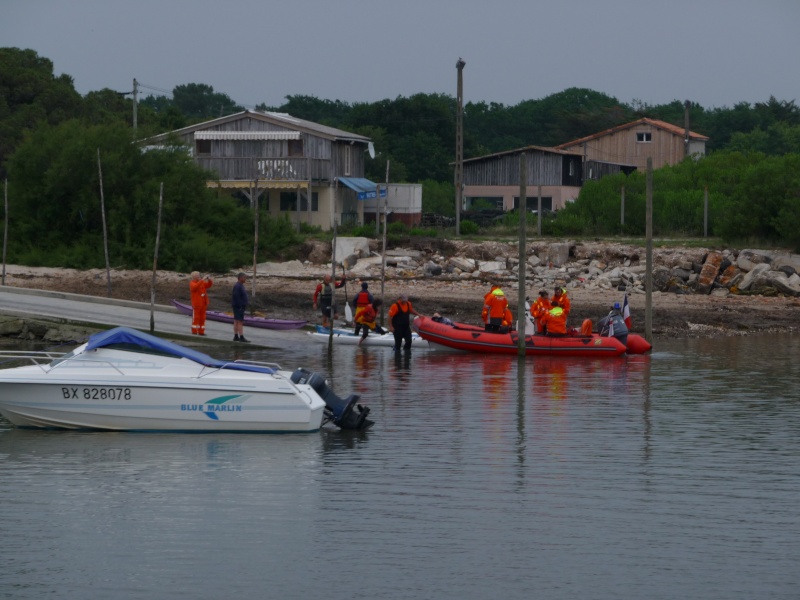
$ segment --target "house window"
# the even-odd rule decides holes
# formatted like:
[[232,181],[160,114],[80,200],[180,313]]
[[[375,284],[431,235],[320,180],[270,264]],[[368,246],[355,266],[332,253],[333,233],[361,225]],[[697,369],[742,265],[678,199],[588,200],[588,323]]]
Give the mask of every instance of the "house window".
[[196,142],[196,155],[206,155],[211,154],[211,140],[198,139]]
[[[297,191],[280,192],[280,211],[297,211]],[[307,193],[301,191],[300,204],[300,211],[308,211]],[[311,206],[312,212],[317,212],[319,209],[318,203],[319,201],[317,192],[312,192],[312,199]]]
[[350,176],[351,172],[352,154],[352,149],[350,145],[345,146],[344,167],[344,172],[345,176]]
[[303,144],[302,138],[297,140],[288,140],[288,157],[303,157],[304,153]]
[[638,132],[637,135],[637,142],[652,142],[652,133],[650,132]]

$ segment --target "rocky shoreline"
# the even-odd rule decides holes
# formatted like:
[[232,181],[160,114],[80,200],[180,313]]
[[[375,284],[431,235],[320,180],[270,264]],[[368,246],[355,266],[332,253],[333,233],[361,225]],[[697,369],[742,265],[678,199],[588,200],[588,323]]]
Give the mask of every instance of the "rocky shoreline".
[[[653,337],[707,337],[800,330],[800,255],[776,251],[675,247],[653,249]],[[516,243],[452,241],[422,238],[386,252],[385,285],[381,295],[382,258],[377,242],[359,238],[340,238],[336,254],[346,267],[348,285],[336,292],[340,303],[351,299],[365,280],[373,294],[391,301],[400,293],[408,294],[417,310],[425,315],[437,310],[457,321],[478,322],[484,293],[491,282],[498,282],[505,290],[516,315],[519,261]],[[632,245],[594,242],[538,242],[526,247],[526,295],[533,297],[540,288],[566,287],[572,300],[571,324],[577,326],[586,318],[596,320],[607,313],[610,305],[628,295],[636,332],[644,332],[645,306],[645,248]],[[331,244],[316,242],[307,244],[304,260],[257,264],[253,309],[275,318],[304,318],[315,323],[319,318],[310,305],[315,285],[325,273],[331,273]],[[47,269],[8,265],[7,285],[105,297],[107,292],[106,270]],[[149,303],[152,272],[116,270],[112,270],[112,297]],[[159,271],[156,280],[156,302],[167,305],[172,298],[188,301],[188,274]],[[228,310],[235,273],[210,274],[216,283],[209,291],[212,309]],[[4,334],[30,340],[30,330]],[[252,275],[252,266],[241,269]],[[247,289],[253,293],[252,278]]]

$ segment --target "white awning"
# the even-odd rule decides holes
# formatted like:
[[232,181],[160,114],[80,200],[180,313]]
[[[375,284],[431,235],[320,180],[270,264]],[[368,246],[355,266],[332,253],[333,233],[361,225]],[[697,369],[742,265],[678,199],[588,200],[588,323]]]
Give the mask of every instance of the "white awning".
[[301,132],[291,131],[198,131],[194,133],[195,140],[296,140],[301,139]]

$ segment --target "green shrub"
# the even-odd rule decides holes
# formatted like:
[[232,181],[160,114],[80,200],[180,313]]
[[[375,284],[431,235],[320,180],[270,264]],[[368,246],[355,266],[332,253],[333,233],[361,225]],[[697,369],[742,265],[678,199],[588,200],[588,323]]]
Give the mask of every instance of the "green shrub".
[[375,238],[375,228],[374,224],[367,224],[356,227],[352,230],[352,235],[356,237]]
[[395,235],[408,235],[408,228],[405,223],[399,221],[397,222],[393,222],[388,225],[387,233]]
[[411,236],[420,237],[438,237],[438,230],[434,229],[412,228],[409,232]]
[[472,235],[477,234],[479,230],[479,226],[474,222],[469,220],[465,220],[460,223],[460,233],[463,235]]

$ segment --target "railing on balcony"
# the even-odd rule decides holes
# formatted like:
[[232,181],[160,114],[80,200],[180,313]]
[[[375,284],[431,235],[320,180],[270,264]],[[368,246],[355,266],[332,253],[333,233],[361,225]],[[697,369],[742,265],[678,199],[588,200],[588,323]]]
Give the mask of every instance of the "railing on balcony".
[[312,180],[329,180],[331,161],[326,159],[293,158],[245,157],[229,158],[219,157],[197,156],[195,160],[199,166],[217,173],[221,180],[251,180],[257,178],[267,180],[307,181]]

